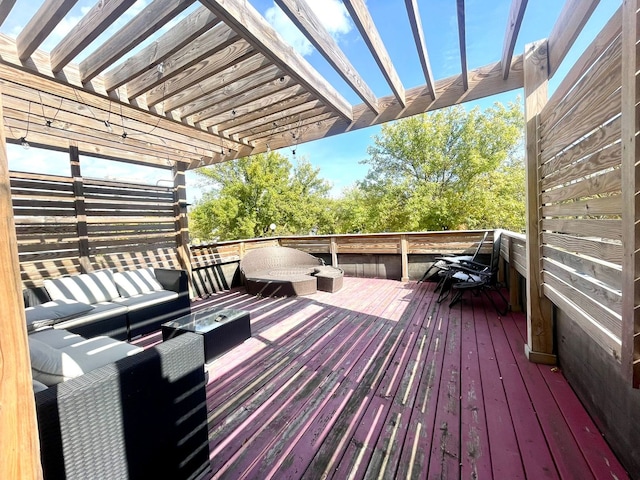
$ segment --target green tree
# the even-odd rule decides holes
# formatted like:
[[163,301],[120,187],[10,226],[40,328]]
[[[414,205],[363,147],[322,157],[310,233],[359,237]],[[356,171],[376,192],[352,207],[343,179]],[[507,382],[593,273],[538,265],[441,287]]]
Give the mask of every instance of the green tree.
[[520,102],[504,106],[498,103],[483,111],[476,108],[468,112],[458,106],[412,117],[385,125],[368,150],[369,158],[362,162],[371,166],[366,178],[357,184],[358,191],[349,194],[370,207],[367,225],[368,231],[430,230],[501,227],[520,230],[524,225],[523,117]]
[[270,234],[269,226],[275,223],[277,235],[296,234],[307,234],[311,231],[325,233],[333,227],[328,195],[331,185],[319,177],[319,169],[314,169],[307,160],[301,160],[294,167],[285,156],[275,152],[256,155],[200,169],[198,173],[211,188],[189,213],[191,235],[202,240],[217,238],[224,240],[261,237]]

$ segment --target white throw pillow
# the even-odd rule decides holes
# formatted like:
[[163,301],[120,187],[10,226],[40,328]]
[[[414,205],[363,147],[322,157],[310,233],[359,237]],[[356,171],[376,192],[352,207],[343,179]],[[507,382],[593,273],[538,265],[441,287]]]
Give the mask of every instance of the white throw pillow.
[[122,297],[130,297],[141,294],[165,290],[157,280],[153,268],[142,268],[136,270],[121,272],[116,272],[113,276],[119,292]]
[[82,303],[93,304],[101,302],[107,302],[119,297],[118,290],[114,282],[113,273],[109,270],[105,269],[90,273],[52,279],[46,279],[43,283],[51,299],[55,301],[65,299],[72,299]]
[[49,386],[72,379],[83,374],[81,367],[67,354],[59,351],[40,341],[33,338],[29,338],[29,347],[33,379]]

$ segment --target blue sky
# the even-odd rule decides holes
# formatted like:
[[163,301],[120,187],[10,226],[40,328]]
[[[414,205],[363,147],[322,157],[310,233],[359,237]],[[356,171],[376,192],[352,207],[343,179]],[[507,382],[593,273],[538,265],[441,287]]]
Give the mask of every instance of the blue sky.
[[[321,176],[333,183],[333,195],[339,195],[344,188],[363,178],[368,168],[359,162],[367,157],[367,148],[381,128],[377,126],[343,135],[301,144],[296,148],[296,158],[304,157],[321,170]],[[403,0],[368,0],[367,5],[405,89],[424,84],[425,82],[411,33]],[[467,0],[465,4],[467,20],[466,27],[468,68],[473,69],[499,60],[511,0]],[[460,64],[455,0],[420,0],[419,5],[430,60],[435,80],[460,73]],[[378,97],[389,95],[391,91],[355,27],[349,20],[341,0],[308,0],[353,65]],[[248,0],[351,104],[360,104],[361,100],[328,64],[295,29],[281,12],[276,9],[272,0]],[[548,36],[564,2],[557,0],[534,0],[529,2],[514,53],[523,53],[525,44]],[[90,177],[127,179],[154,183],[171,178],[170,172],[133,166],[124,163],[85,159],[83,163],[83,174]],[[15,170],[68,174],[67,155],[21,148],[10,144],[8,150],[10,169]],[[620,0],[602,0],[562,66],[550,83],[551,93],[584,49],[620,5]],[[31,0],[19,0],[0,31],[14,37],[42,2]],[[61,39],[66,32],[96,1],[80,0],[42,47],[47,51]],[[523,91],[518,90],[467,104],[467,108],[485,108],[497,101],[504,103],[515,100]],[[201,196],[196,177],[191,173],[188,177],[189,200],[193,201]],[[139,0],[124,14],[122,24],[146,5],[149,0]],[[284,149],[280,152],[293,159],[292,149]],[[83,60],[83,53],[75,61]]]

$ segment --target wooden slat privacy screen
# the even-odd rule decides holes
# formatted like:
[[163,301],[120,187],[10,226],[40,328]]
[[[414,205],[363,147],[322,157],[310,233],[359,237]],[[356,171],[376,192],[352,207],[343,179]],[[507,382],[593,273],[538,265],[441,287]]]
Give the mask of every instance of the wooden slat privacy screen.
[[[101,180],[76,179],[68,177],[11,172],[11,189],[18,242],[22,281],[25,287],[40,285],[43,279],[103,268],[122,269],[133,266],[150,266],[172,268],[180,268],[176,253],[175,212],[172,188]],[[77,196],[79,182],[82,195]],[[87,235],[79,235],[84,229]]]
[[580,323],[590,336],[611,354],[619,359],[622,333],[622,307],[621,274],[622,269],[621,136],[621,23],[618,12],[606,26],[573,67],[539,116],[540,136],[540,156],[538,160],[542,210],[541,238],[542,280],[545,295]]

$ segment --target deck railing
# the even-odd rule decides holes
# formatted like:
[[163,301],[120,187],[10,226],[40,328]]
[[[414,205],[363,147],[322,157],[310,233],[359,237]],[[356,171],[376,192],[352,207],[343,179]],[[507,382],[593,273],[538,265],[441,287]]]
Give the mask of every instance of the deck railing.
[[[471,231],[410,232],[398,233],[272,237],[191,245],[194,293],[199,296],[205,296],[228,287],[239,280],[237,273],[238,263],[248,250],[276,245],[295,248],[320,257],[328,264],[342,268],[348,276],[391,278],[404,281],[420,279],[437,255],[468,253],[474,251],[486,231]],[[501,252],[505,260],[512,258],[515,268],[511,274],[505,271],[504,279],[515,278],[514,273],[525,275],[524,263],[525,240],[523,235],[505,231]],[[488,256],[491,252],[493,235],[492,230],[479,254]],[[514,296],[521,290],[514,286],[513,301],[520,306],[520,299]]]

